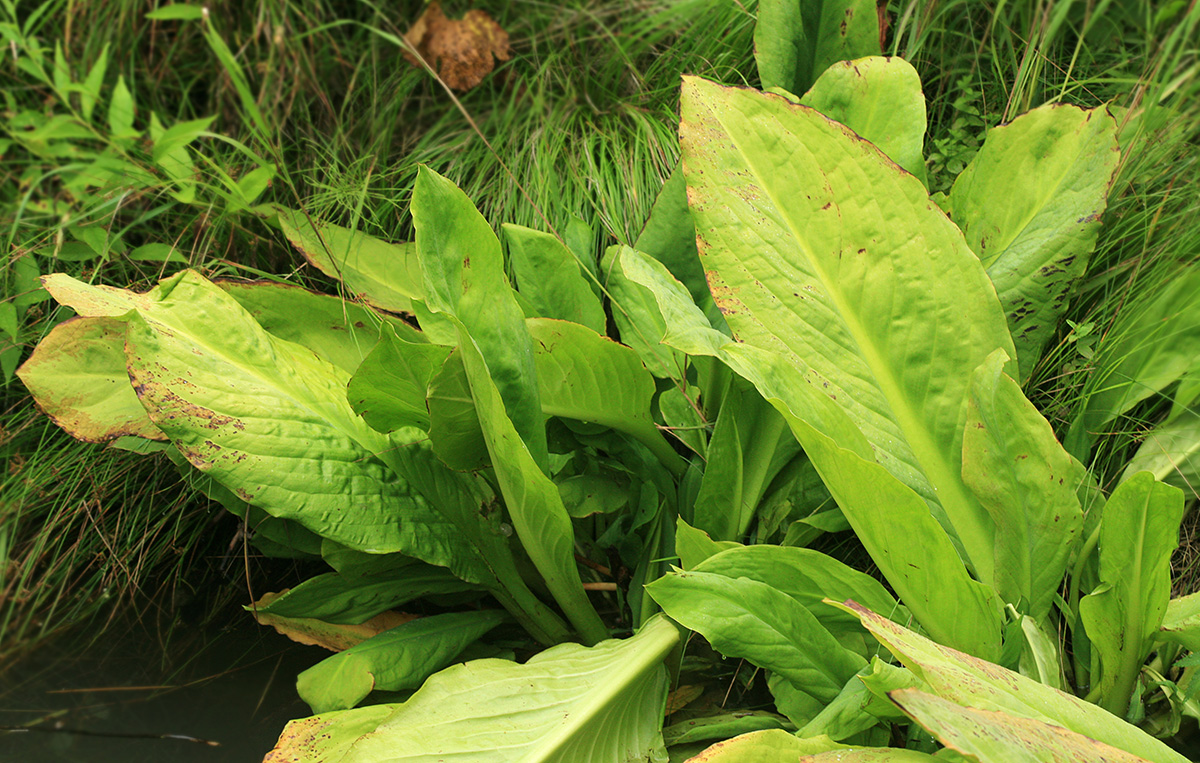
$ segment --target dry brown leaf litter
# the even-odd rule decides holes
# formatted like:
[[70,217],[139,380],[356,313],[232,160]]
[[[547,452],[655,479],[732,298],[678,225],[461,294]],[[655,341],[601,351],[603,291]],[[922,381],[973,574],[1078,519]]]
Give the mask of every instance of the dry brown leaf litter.
[[[449,87],[458,90],[466,90],[476,86],[495,68],[495,61],[505,61],[512,57],[508,34],[483,10],[470,10],[459,20],[448,19],[441,10],[440,2],[432,2],[403,37],[411,45]],[[412,65],[420,66],[419,60],[409,52],[404,55]]]

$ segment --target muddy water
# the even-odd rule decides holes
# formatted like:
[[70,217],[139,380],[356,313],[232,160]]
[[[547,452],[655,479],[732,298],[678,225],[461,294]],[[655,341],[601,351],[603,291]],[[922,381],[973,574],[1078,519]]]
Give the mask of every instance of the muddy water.
[[0,731],[0,763],[130,763],[171,761],[175,763],[232,763],[261,760],[288,720],[311,714],[294,690],[295,675],[329,654],[317,648],[296,645],[245,617],[236,627],[223,631],[180,634],[177,628],[165,644],[161,636],[135,625],[106,628],[103,640],[87,646],[61,641],[42,649],[0,677],[0,727],[24,726],[41,719],[40,728],[58,731]]

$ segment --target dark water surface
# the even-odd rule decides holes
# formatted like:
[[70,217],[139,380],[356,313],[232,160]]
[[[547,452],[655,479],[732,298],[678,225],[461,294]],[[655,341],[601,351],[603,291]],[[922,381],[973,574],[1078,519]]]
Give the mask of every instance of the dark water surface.
[[203,633],[175,630],[166,644],[159,635],[137,626],[108,626],[101,641],[85,646],[60,639],[28,657],[0,677],[0,727],[23,726],[42,718],[41,727],[123,735],[184,735],[220,745],[174,739],[105,737],[78,733],[12,732],[0,730],[0,763],[135,763],[146,762],[211,763],[258,761],[270,750],[287,721],[312,714],[295,692],[295,675],[330,654],[318,648],[300,646],[253,622],[248,615],[233,613],[238,625],[221,632],[208,626]]

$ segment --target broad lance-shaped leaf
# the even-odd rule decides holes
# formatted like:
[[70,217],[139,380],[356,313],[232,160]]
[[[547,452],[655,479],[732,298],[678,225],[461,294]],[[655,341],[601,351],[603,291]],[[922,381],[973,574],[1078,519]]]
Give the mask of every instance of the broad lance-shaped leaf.
[[606,320],[603,308],[574,254],[562,241],[550,234],[511,224],[506,224],[501,227],[508,243],[509,259],[515,275],[519,291],[535,308],[539,317],[571,321],[588,327],[600,334],[604,333]]
[[1194,593],[1187,596],[1171,599],[1166,609],[1158,636],[1160,640],[1179,644],[1193,652],[1200,652],[1200,593]]
[[422,165],[413,192],[412,211],[416,233],[416,245],[425,281],[428,308],[457,318],[478,348],[504,404],[505,410],[540,470],[548,470],[548,455],[531,340],[525,325],[525,317],[506,278],[500,243],[491,228],[464,193],[448,180]]
[[802,369],[775,352],[736,342],[712,329],[681,285],[674,281],[660,264],[629,251],[619,261],[625,276],[654,294],[666,326],[666,343],[689,354],[717,357],[748,381],[784,416],[854,530],[896,592],[925,629],[942,642],[984,657],[998,657],[1000,644],[1000,609],[992,590],[971,578],[946,533],[931,515],[927,503],[876,462],[870,444],[839,404],[805,379]]
[[457,577],[489,587],[538,639],[552,643],[565,635],[560,622],[528,591],[518,573],[497,519],[479,511],[492,497],[481,478],[450,471],[433,456],[418,429],[405,429],[390,438],[372,431],[351,409],[344,394],[349,375],[301,346],[271,336],[229,295],[193,272],[185,270],[144,294],[85,284],[63,275],[46,277],[46,285],[59,301],[88,316],[122,316],[126,323],[125,356],[133,386],[152,419],[192,463],[246,501],[350,547],[373,553],[401,552],[450,569]]
[[1051,723],[1039,720],[1010,715],[1002,711],[981,710],[963,706],[917,689],[901,689],[889,693],[889,697],[910,717],[933,735],[946,747],[981,763],[1038,763],[1049,760],[1102,761],[1116,763],[1141,763],[1143,758]]
[[336,573],[327,573],[315,576],[284,592],[265,606],[259,607],[257,611],[285,617],[309,617],[332,623],[360,623],[382,612],[419,598],[433,595],[478,590],[478,587],[460,580],[443,568],[418,564],[358,579],[347,578]]
[[785,731],[777,729],[768,729],[743,734],[712,745],[698,755],[688,759],[690,763],[794,763],[798,760],[808,760],[807,756],[832,750],[840,754],[849,749],[825,737],[801,739]]
[[761,0],[754,34],[755,58],[763,88],[780,87],[792,93],[803,93],[823,71],[834,62],[880,53],[879,19],[873,0],[813,0],[801,3],[784,0]]
[[874,144],[898,165],[925,183],[926,177],[923,149],[926,130],[926,103],[918,73],[911,64],[898,57],[872,56],[851,61],[836,62],[821,74],[808,92],[798,101],[849,127],[860,136]]
[[714,303],[700,262],[696,243],[695,228],[688,205],[685,181],[681,164],[677,164],[660,191],[649,216],[634,245],[634,249],[652,257],[665,265],[675,278],[685,285],[695,302],[718,328],[724,326],[724,321]]
[[338,297],[313,292],[291,284],[261,281],[249,282],[221,280],[214,282],[232,296],[268,332],[278,337],[307,347],[334,365],[352,375],[385,333],[395,334],[409,342],[426,343],[424,335],[399,318]]
[[453,348],[441,345],[409,341],[386,329],[376,346],[357,368],[348,384],[347,395],[353,409],[376,431],[391,432],[404,427],[414,426],[428,432],[430,421],[426,400],[430,382],[441,368]]
[[574,529],[557,488],[535,461],[527,445],[506,413],[499,391],[488,371],[486,360],[465,327],[459,323],[459,347],[491,462],[510,518],[525,551],[545,582],[547,587],[583,641],[596,644],[607,636],[607,628],[588,599],[575,560]]
[[975,371],[963,445],[963,478],[996,523],[996,590],[1007,603],[1026,602],[1027,613],[1040,623],[1048,616],[1075,548],[1083,518],[1076,491],[1085,478],[1082,467],[1068,455],[1055,438],[1051,426],[1023,394],[1019,385],[1003,371],[1008,358],[1000,349]]
[[150,419],[129,382],[125,366],[124,345],[125,325],[116,319],[103,317],[78,317],[57,324],[38,345],[30,357],[17,371],[17,375],[33,395],[40,409],[60,427],[76,438],[88,442],[103,442],[126,436],[165,440],[166,436]]
[[347,712],[336,712],[290,723],[265,761],[305,760],[309,763],[403,763],[433,760],[455,763],[496,759],[497,751],[504,750],[504,759],[538,763],[627,763],[634,760],[664,760],[660,728],[668,681],[663,660],[678,641],[678,630],[663,617],[654,617],[631,639],[605,641],[591,648],[569,643],[543,651],[522,665],[495,659],[477,660],[449,668],[432,676],[411,698],[382,719],[369,707]]
[[324,660],[299,674],[297,681],[297,691],[315,714],[354,707],[373,690],[398,691],[417,688],[432,674],[448,666],[471,643],[505,620],[507,615],[497,609],[443,614],[415,619],[372,637]]
[[988,132],[983,146],[956,180],[948,199],[951,215],[982,262],[1001,300],[1016,349],[1020,380],[1027,379],[1067,307],[1070,287],[1084,272],[1095,242],[1120,153],[1116,138],[1117,124],[1104,107],[1086,111],[1073,106],[1055,104],[1040,107]]
[[629,281],[615,264],[627,247],[613,246],[607,249],[601,264],[602,277],[611,301],[614,322],[619,332],[622,343],[634,349],[648,370],[657,377],[684,380],[686,362],[682,355],[661,344],[664,328],[654,304],[653,296],[637,284]]
[[1125,713],[1143,663],[1151,650],[1167,609],[1171,590],[1171,556],[1178,544],[1184,505],[1181,490],[1153,480],[1152,474],[1143,472],[1120,484],[1106,503],[1100,526],[1100,587],[1080,601],[1079,611],[1093,646],[1093,675],[1099,676],[1091,695],[1099,698],[1100,704],[1116,714]]
[[721,551],[694,565],[693,571],[721,575],[728,578],[746,578],[764,583],[787,595],[810,611],[835,637],[851,629],[861,633],[861,624],[853,617],[824,603],[824,598],[853,599],[899,622],[907,622],[911,617],[907,609],[896,602],[879,581],[813,549],[764,545],[737,547]]
[[992,582],[993,529],[990,518],[961,480],[961,444],[971,372],[996,348],[1014,352],[994,288],[957,228],[931,203],[922,184],[844,126],[783,98],[684,78],[680,132],[685,171],[701,255],[716,300],[738,342],[783,354],[843,408],[871,443],[877,461],[920,494],[947,528],[953,530],[981,582]]
[[852,602],[847,602],[840,607],[859,616],[865,627],[929,687],[929,692],[959,705],[992,711],[1002,711],[1017,716],[1056,724],[1084,736],[1132,753],[1154,763],[1187,763],[1187,759],[1159,740],[1092,703],[1044,685],[1031,678],[938,644]]
[[360,231],[354,231],[334,224],[312,219],[307,213],[276,206],[272,208],[285,235],[295,248],[320,271],[344,284],[346,288],[372,306],[395,312],[413,312],[412,300],[424,298],[424,285],[415,245],[389,243]]
[[[806,608],[791,597],[767,584],[748,578],[733,578],[707,572],[675,572],[647,585],[646,590],[671,618],[703,635],[716,650],[728,657],[744,658],[756,666],[769,670],[818,703],[826,703],[836,697],[842,688],[867,663],[862,657],[844,648]],[[807,717],[796,717],[780,707],[797,724],[807,722],[816,712]]]

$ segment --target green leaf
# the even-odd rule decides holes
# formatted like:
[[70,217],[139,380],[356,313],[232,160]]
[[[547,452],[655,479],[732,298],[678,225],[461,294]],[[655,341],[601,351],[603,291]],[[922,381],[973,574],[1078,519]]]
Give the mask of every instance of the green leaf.
[[808,756],[832,750],[837,752],[832,754],[843,754],[848,748],[827,738],[800,739],[784,730],[770,729],[746,733],[713,745],[696,756],[689,759],[689,763],[772,763],[794,763],[799,760],[808,760]]
[[839,600],[854,599],[898,622],[908,622],[911,616],[877,580],[842,563],[825,554],[810,549],[764,545],[754,545],[723,550],[695,564],[692,571],[721,575],[728,578],[745,578],[763,583],[788,596],[803,606],[835,636],[850,630],[862,633],[861,625],[856,618],[824,603],[825,597]]
[[280,227],[289,241],[312,265],[325,274],[342,282],[347,289],[374,307],[395,312],[412,312],[412,300],[424,298],[424,287],[415,244],[392,244],[364,233],[313,219],[303,212],[275,206]]
[[1007,318],[1019,360],[1019,380],[1027,379],[1067,307],[1070,287],[1084,272],[1093,249],[1120,154],[1116,138],[1117,124],[1104,107],[1086,111],[1066,104],[1045,105],[989,131],[983,146],[955,182],[949,196],[951,213],[993,281]]
[[505,613],[493,610],[444,614],[419,618],[379,634],[324,660],[298,675],[297,692],[316,714],[354,707],[373,690],[398,691],[417,688],[431,675],[448,666],[469,644],[482,636],[505,619]]
[[[477,660],[443,670],[431,677],[417,693],[381,723],[373,716],[334,713],[291,723],[266,761],[292,760],[297,755],[314,763],[399,763],[434,760],[455,763],[495,759],[497,749],[503,749],[505,758],[533,763],[624,763],[635,760],[661,760],[661,726],[668,679],[662,661],[679,640],[676,628],[663,618],[654,618],[633,639],[605,641],[592,648],[567,643],[540,653],[523,665],[495,659]],[[361,734],[356,742],[346,743],[349,732]]]
[[120,75],[111,95],[107,120],[110,131],[115,138],[126,137],[136,133],[133,129],[135,114],[135,105],[133,96],[125,83],[124,76]]
[[901,689],[889,693],[889,697],[910,717],[933,735],[945,746],[982,763],[1039,763],[1050,760],[1089,760],[1119,763],[1139,763],[1143,758],[1051,723],[1012,715],[1002,711],[983,710],[966,707],[916,689]]
[[809,610],[784,593],[763,582],[697,571],[672,573],[646,586],[647,591],[671,618],[704,636],[716,650],[727,657],[742,658],[779,676],[799,691],[820,703],[827,703],[837,696],[844,684],[867,664],[862,657],[842,647]]
[[555,485],[537,464],[526,443],[507,414],[498,388],[489,374],[487,362],[465,327],[459,323],[459,348],[491,462],[512,523],[526,552],[565,614],[585,642],[596,643],[608,636],[606,627],[587,598],[574,557],[574,533],[570,518]]
[[693,510],[693,524],[718,541],[743,540],[771,482],[799,451],[800,447],[783,417],[747,383],[737,378],[724,397],[708,446],[706,467]]
[[427,306],[433,311],[456,317],[477,347],[485,367],[502,399],[504,409],[539,469],[548,470],[548,455],[532,345],[525,323],[525,317],[506,278],[500,244],[496,236],[466,195],[448,180],[423,166],[419,171],[413,194],[412,208],[418,255],[425,280]]
[[372,732],[400,706],[395,704],[380,704],[347,710],[330,712],[303,719],[290,721],[281,734],[275,746],[265,757],[263,763],[293,763],[298,760],[314,763],[342,763],[359,739]]
[[663,729],[664,742],[669,746],[699,742],[725,739],[749,732],[771,729],[783,729],[786,722],[783,718],[775,714],[758,711],[735,711],[683,721]]
[[1166,609],[1158,638],[1162,640],[1180,644],[1193,653],[1200,653],[1200,593],[1196,593],[1170,600]]
[[131,261],[169,262],[187,264],[188,260],[180,251],[171,245],[159,243],[150,243],[135,248],[126,255]]
[[[689,354],[716,356],[757,387],[760,393],[782,413],[853,528],[893,588],[922,625],[940,641],[980,656],[999,656],[1000,610],[992,590],[970,578],[946,533],[930,514],[926,502],[875,462],[871,446],[840,405],[803,378],[800,370],[777,353],[734,341],[712,329],[682,288],[659,264],[642,256],[621,258],[620,265],[628,278],[653,292],[667,324],[665,342]],[[896,533],[895,527],[906,527],[906,533]],[[922,543],[911,543],[910,537],[922,538]]]
[[145,19],[158,21],[169,20],[198,20],[204,17],[204,8],[185,4],[167,4],[145,14]]
[[1051,425],[1024,396],[1019,385],[1003,371],[1009,358],[999,350],[974,372],[963,445],[963,478],[996,523],[996,590],[1007,603],[1026,602],[1027,613],[1040,623],[1048,616],[1076,546],[1083,519],[1076,491],[1085,478],[1078,466],[1055,439]]
[[15,342],[18,337],[20,326],[20,321],[16,305],[10,301],[0,302],[0,331],[8,335],[9,339]]
[[1176,488],[1155,481],[1151,474],[1143,472],[1120,484],[1106,503],[1100,526],[1099,554],[1101,586],[1080,601],[1079,611],[1094,649],[1093,660],[1099,659],[1099,677],[1090,696],[1098,696],[1101,705],[1117,715],[1125,715],[1143,663],[1151,650],[1167,609],[1171,590],[1171,555],[1179,543],[1179,529],[1184,507],[1182,493]]
[[850,601],[844,608],[857,614],[868,629],[920,679],[927,684],[931,693],[960,705],[991,711],[1003,711],[1015,716],[1053,723],[1075,732],[1157,763],[1186,763],[1187,759],[1148,734],[1095,705],[1045,685],[1020,674],[942,646]]
[[516,225],[506,224],[501,226],[508,244],[509,259],[521,295],[531,302],[538,317],[571,321],[586,326],[599,334],[604,334],[606,320],[603,309],[572,251],[555,236]]
[[360,550],[377,553],[401,551],[451,569],[466,580],[487,581],[487,570],[450,523],[375,457],[396,447],[394,442],[368,428],[350,409],[343,392],[349,375],[300,346],[271,336],[227,294],[191,271],[183,271],[144,295],[106,287],[91,287],[62,275],[47,277],[46,284],[60,301],[84,315],[119,315],[127,322],[124,354],[134,388],[150,416],[192,464],[272,515],[294,519],[313,531]]
[[688,206],[685,180],[681,164],[677,164],[660,191],[649,216],[633,248],[664,264],[674,277],[686,286],[693,299],[709,318],[720,321],[719,326],[724,325],[710,293],[700,261],[696,245],[695,229]]
[[741,544],[734,541],[715,541],[704,531],[691,527],[681,518],[677,518],[675,544],[681,567],[685,570],[691,570],[706,559],[727,549],[741,547]]
[[715,298],[738,342],[779,353],[842,407],[872,444],[878,462],[921,495],[944,526],[956,536],[981,582],[992,582],[993,529],[990,518],[961,481],[961,446],[970,374],[996,348],[1014,352],[992,284],[955,226],[931,203],[923,185],[845,127],[804,106],[792,105],[782,98],[684,78],[680,136],[701,257]]
[[71,84],[72,78],[70,70],[63,53],[62,44],[60,40],[56,40],[52,68],[52,73],[54,88],[58,93],[65,96]]
[[334,572],[318,575],[285,592],[265,605],[257,608],[258,612],[293,618],[308,617],[336,624],[359,624],[380,613],[419,598],[428,596],[474,590],[479,588],[455,577],[444,568],[409,564],[402,568],[359,578],[349,578]]
[[105,44],[100,54],[92,65],[82,85],[81,94],[81,111],[85,121],[91,121],[95,106],[99,100],[109,60],[109,42]]
[[379,342],[358,368],[349,383],[347,392],[352,408],[374,429],[381,432],[390,432],[403,427],[413,426],[427,431],[430,427],[430,415],[426,403],[426,396],[432,379],[443,366],[452,348],[439,345],[406,341],[396,336],[394,330],[385,330]]
[[936,763],[945,760],[945,756],[936,756],[915,750],[896,748],[874,748],[856,747],[813,755],[801,758],[799,763],[931,763]]
[[681,380],[685,378],[685,360],[683,355],[661,344],[665,328],[652,294],[645,288],[628,280],[625,276],[622,268],[615,265],[618,261],[632,251],[627,247],[608,247],[601,264],[604,285],[611,299],[613,318],[622,342],[636,351],[648,370],[657,377]]
[[163,157],[176,150],[190,144],[207,131],[217,117],[209,117],[200,119],[181,122],[173,125],[154,138],[152,153],[152,157],[155,162],[161,161]]
[[242,306],[267,331],[278,338],[304,346],[343,371],[353,374],[383,336],[395,335],[407,341],[422,342],[422,335],[402,320],[337,297],[316,293],[291,284],[268,282],[218,281],[218,285]]
[[894,720],[903,716],[887,698],[887,691],[920,685],[919,680],[907,669],[883,662],[878,656],[872,656],[869,672],[865,670],[846,683],[839,695],[814,718],[796,733],[802,737],[826,735],[835,740],[842,740],[877,726],[881,720]]
[[880,32],[876,8],[873,0],[814,0],[810,2],[798,3],[787,0],[763,0],[758,7],[758,16],[754,34],[755,56],[763,88],[780,87],[792,93],[801,93],[807,90],[821,73],[837,61],[859,58],[880,53]]
[[58,425],[74,437],[89,442],[104,442],[127,436],[165,441],[166,435],[151,421],[129,382],[124,351],[125,326],[115,319],[78,317],[59,323],[38,345],[30,357],[17,371],[17,375],[33,395],[40,409]]
[[912,65],[900,58],[872,56],[856,60],[836,62],[821,74],[811,88],[799,101],[802,105],[809,106],[850,128],[861,137],[871,142],[902,168],[926,183],[926,172],[923,151],[926,129],[926,103],[918,73]]

